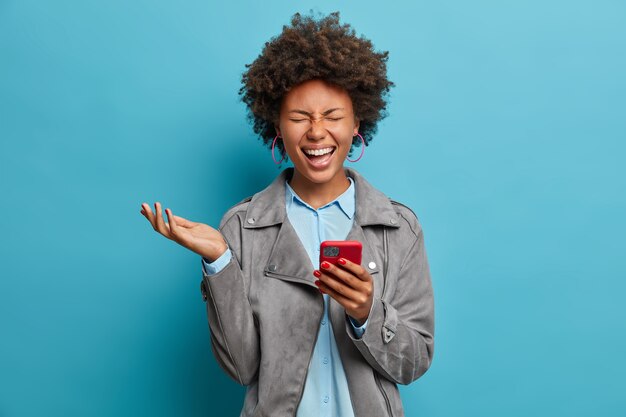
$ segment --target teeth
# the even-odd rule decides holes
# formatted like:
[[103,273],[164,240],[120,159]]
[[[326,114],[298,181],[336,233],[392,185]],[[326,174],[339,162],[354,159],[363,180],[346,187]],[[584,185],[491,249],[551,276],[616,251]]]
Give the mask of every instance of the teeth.
[[325,148],[317,150],[304,150],[305,153],[309,155],[320,156],[320,155],[324,155],[331,152],[334,149],[331,147],[329,148]]

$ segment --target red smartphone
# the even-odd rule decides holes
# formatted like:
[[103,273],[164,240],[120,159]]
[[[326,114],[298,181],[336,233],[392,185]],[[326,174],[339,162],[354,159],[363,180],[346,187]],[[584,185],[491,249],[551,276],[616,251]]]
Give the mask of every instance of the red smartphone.
[[361,264],[362,250],[362,246],[361,242],[352,240],[353,241],[346,240],[342,241],[323,241],[320,245],[320,266],[323,261],[336,265],[339,258],[344,258],[359,265]]

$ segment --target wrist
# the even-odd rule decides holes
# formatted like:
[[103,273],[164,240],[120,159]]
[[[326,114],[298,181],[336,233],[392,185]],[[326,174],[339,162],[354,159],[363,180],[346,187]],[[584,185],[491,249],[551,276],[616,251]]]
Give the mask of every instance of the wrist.
[[355,326],[360,327],[367,321],[367,317],[359,319],[352,316],[349,316]]
[[217,245],[209,252],[201,254],[203,258],[207,263],[211,263],[218,259],[219,258],[229,249],[227,244],[226,243],[219,245],[220,244]]

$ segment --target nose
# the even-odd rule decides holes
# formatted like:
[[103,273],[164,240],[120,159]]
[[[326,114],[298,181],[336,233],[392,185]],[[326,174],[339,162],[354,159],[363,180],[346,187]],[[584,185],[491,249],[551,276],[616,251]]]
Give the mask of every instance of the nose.
[[307,133],[307,137],[312,140],[319,140],[325,138],[325,130],[323,122],[322,123],[323,119],[311,119],[311,123],[310,128]]

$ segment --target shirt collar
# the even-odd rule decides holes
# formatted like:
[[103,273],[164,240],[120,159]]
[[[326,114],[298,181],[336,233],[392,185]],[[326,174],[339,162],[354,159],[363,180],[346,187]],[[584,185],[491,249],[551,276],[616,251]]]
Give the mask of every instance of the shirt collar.
[[[323,209],[333,204],[337,204],[349,219],[353,218],[355,210],[355,191],[354,182],[352,178],[348,176],[350,183],[348,189],[332,201],[321,207],[317,210]],[[285,193],[286,201],[285,199],[287,210],[293,202],[296,201],[312,210],[315,210],[307,203],[302,200],[295,192],[289,184],[287,179],[285,182]]]

